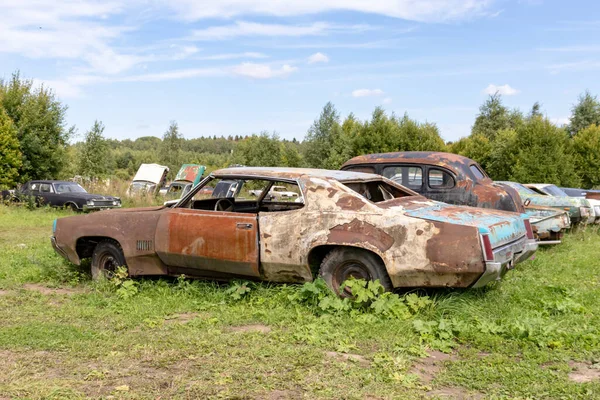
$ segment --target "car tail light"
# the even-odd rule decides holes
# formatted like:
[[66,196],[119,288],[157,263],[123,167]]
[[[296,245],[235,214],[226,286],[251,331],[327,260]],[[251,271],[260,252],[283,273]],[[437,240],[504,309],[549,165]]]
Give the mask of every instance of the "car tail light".
[[494,259],[493,249],[492,248],[490,239],[488,234],[482,234],[481,236],[482,240],[485,259],[487,261],[493,261]]
[[534,236],[532,228],[529,219],[524,219],[524,222],[528,239],[534,239]]

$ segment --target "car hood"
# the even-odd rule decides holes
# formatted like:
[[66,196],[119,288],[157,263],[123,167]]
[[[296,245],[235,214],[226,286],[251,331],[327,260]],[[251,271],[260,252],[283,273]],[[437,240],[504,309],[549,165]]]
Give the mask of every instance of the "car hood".
[[493,248],[498,247],[518,239],[526,235],[526,230],[524,222],[525,215],[516,213],[497,210],[463,206],[456,206],[429,200],[412,200],[404,204],[404,213],[408,216],[428,220],[477,227],[480,233],[488,234]]

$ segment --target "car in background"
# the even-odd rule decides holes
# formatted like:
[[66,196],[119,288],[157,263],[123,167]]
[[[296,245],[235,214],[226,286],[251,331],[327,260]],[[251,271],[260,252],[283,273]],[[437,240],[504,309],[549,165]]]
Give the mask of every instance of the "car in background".
[[561,187],[560,189],[564,191],[567,194],[572,197],[585,197],[583,198],[591,199],[600,200],[600,190],[583,189],[577,188],[567,188]]
[[572,226],[582,223],[593,223],[595,219],[595,215],[590,204],[586,199],[567,197],[560,197],[548,195],[543,195],[527,187],[520,183],[507,181],[495,181],[497,183],[509,186],[516,190],[525,201],[526,205],[550,207],[557,210],[568,211]]
[[183,191],[188,190],[199,183],[207,167],[196,164],[183,164],[176,176],[175,179],[169,186],[165,193],[166,196],[170,198],[180,198],[184,195]]
[[[271,199],[284,200],[294,200],[298,198],[298,194],[296,192],[290,191],[284,186],[272,186],[267,195],[267,198]],[[262,194],[262,190],[249,190],[250,195],[255,196],[253,197],[258,197]]]
[[168,167],[157,164],[141,164],[141,165],[133,179],[131,184],[128,190],[128,194],[133,196],[138,195],[148,195],[146,194],[154,195],[159,193],[162,186],[164,186],[169,169]]
[[531,223],[534,233],[534,235],[540,245],[547,245],[560,244],[565,233],[571,226],[571,222],[569,214],[567,211],[563,211],[548,207],[538,206],[529,204],[525,207],[525,211]]
[[89,193],[77,183],[68,181],[50,180],[32,180],[22,185],[14,194],[15,199],[22,201],[33,200],[37,206],[47,205],[55,207],[61,207],[70,208],[74,211],[86,211],[112,209],[121,207],[121,200],[117,197],[94,194]]
[[[542,195],[548,196],[565,197],[576,197],[568,195],[565,191],[553,184],[525,184],[526,187]],[[590,199],[586,199],[592,208],[592,210],[594,217],[594,221],[589,221],[597,224],[600,223],[600,200]],[[586,198],[584,196],[579,198]]]
[[413,152],[412,151],[363,155],[352,158],[342,165],[341,170],[375,173],[386,177],[430,199],[451,204],[494,209],[523,213],[524,209],[519,194],[511,188],[495,184],[488,176],[478,163],[466,157],[454,154],[441,152]]
[[[157,275],[181,275],[222,279],[240,278],[282,282],[307,282],[321,276],[331,289],[342,296],[352,295],[341,285],[348,279],[379,280],[386,290],[402,287],[480,287],[499,279],[517,264],[531,257],[537,247],[529,221],[519,214],[494,210],[450,205],[430,200],[379,175],[351,172],[293,168],[229,168],[213,172],[174,206],[116,210],[98,215],[61,218],[55,222],[51,241],[55,251],[73,263],[80,264],[82,259],[91,258],[92,277],[114,274],[117,267],[126,266],[130,276]],[[243,198],[248,188],[261,188],[263,194],[275,185],[284,186],[298,195],[300,202],[270,200],[265,197]],[[199,194],[207,186],[215,188],[209,196]],[[220,182],[226,182],[227,190],[217,191]]]

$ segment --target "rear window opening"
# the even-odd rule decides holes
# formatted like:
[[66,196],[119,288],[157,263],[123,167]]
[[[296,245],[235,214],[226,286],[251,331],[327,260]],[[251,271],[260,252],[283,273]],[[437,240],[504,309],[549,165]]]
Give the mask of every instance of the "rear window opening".
[[418,194],[400,189],[400,188],[393,186],[382,180],[378,181],[344,182],[343,184],[373,203],[378,203],[404,197],[415,196]]

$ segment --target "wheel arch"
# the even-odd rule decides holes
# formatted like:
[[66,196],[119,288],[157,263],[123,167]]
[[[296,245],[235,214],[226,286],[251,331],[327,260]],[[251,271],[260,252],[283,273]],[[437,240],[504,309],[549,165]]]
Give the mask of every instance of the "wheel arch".
[[122,244],[116,238],[107,236],[82,236],[77,239],[75,248],[77,255],[80,259],[91,258],[93,254],[94,250],[99,243],[103,241],[111,241],[117,243],[122,249]]
[[389,273],[384,260],[382,256],[373,250],[362,246],[358,246],[337,244],[323,244],[312,247],[309,252],[307,258],[308,264],[314,280],[317,277],[321,264],[328,253],[337,248],[349,248],[361,250],[369,253],[375,256],[381,263],[381,264],[389,278]]

